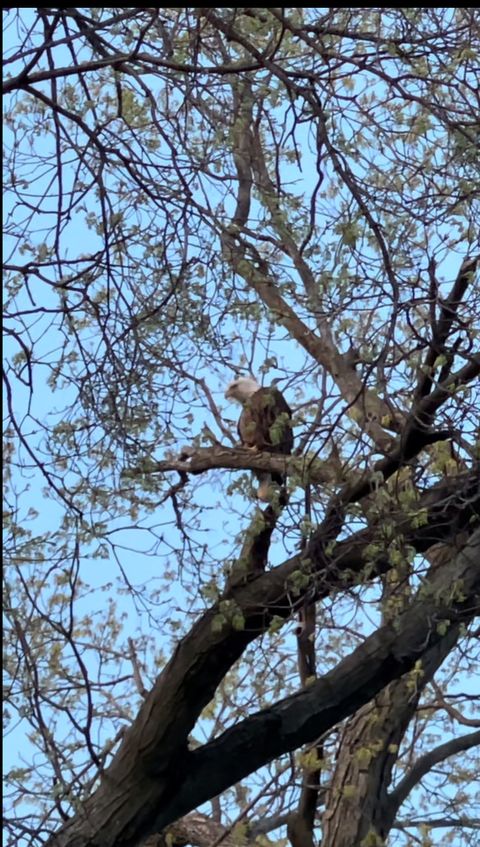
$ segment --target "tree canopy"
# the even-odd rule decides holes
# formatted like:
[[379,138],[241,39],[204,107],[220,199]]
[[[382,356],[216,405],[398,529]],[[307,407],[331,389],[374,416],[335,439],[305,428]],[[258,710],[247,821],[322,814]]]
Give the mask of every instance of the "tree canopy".
[[[475,715],[480,574],[480,456],[479,113],[480,18],[476,8],[7,8],[4,18],[4,454],[6,459],[4,509],[5,724],[7,733],[6,844],[36,847],[212,846],[366,847],[453,844],[472,847],[480,826],[474,799],[480,727]],[[238,374],[278,386],[292,409],[295,443],[292,456],[256,452],[237,443],[238,409],[224,398],[225,387]],[[288,496],[258,504],[253,471],[287,472]]]

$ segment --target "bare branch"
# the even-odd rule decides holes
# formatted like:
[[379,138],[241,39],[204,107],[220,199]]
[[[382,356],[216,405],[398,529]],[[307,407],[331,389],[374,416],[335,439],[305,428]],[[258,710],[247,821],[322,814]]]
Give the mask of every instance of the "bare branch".
[[418,759],[408,773],[401,781],[395,790],[390,794],[389,801],[391,805],[390,815],[393,820],[398,809],[412,790],[421,780],[435,765],[460,752],[468,750],[476,746],[480,745],[480,731],[476,731],[456,738],[451,739],[443,744],[438,746]]

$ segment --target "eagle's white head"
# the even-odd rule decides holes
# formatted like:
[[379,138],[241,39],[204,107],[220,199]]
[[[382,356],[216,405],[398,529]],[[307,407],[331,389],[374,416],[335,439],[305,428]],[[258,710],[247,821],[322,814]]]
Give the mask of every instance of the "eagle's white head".
[[243,404],[261,387],[253,377],[239,377],[229,384],[225,393],[225,397],[236,401]]

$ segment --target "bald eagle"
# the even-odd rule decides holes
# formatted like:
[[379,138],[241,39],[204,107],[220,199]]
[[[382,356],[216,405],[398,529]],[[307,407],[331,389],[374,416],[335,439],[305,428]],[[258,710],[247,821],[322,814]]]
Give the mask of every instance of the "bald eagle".
[[[263,388],[251,377],[240,377],[231,382],[226,390],[225,397],[239,402],[243,407],[238,423],[238,432],[242,445],[260,451],[267,451],[271,453],[288,455],[292,452],[293,440],[291,410],[281,392],[274,386]],[[272,483],[285,487],[286,475],[261,471],[254,471],[255,476],[259,483],[257,497],[264,502],[270,502],[272,494]]]

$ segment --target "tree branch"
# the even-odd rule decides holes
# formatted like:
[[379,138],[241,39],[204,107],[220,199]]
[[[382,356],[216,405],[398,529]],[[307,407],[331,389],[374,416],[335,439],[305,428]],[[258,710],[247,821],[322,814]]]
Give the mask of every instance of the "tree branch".
[[[445,343],[452,329],[453,324],[457,317],[458,308],[467,290],[468,286],[472,281],[477,267],[480,261],[480,256],[475,257],[467,257],[462,264],[450,293],[442,305],[439,320],[435,321],[432,316],[432,339],[422,368],[422,372],[414,395],[416,399],[429,395],[433,381],[433,370],[436,359],[440,355],[445,354]],[[435,300],[437,296],[437,283],[434,277],[434,269],[432,269],[433,285],[435,289],[432,293],[432,310],[435,310]],[[448,374],[444,372],[443,376],[444,380]]]
[[392,825],[392,829],[397,829],[404,830],[411,827],[425,827],[429,829],[444,828],[450,827],[463,828],[480,829],[480,818],[475,818],[461,817],[457,818],[451,817],[443,817],[445,818],[430,819],[426,818],[422,819],[417,819],[399,820]]
[[[158,812],[154,825],[160,829],[176,817],[234,784],[253,771],[282,754],[313,740],[368,701],[390,682],[408,672],[420,656],[448,636],[440,636],[436,621],[468,622],[479,612],[480,572],[478,568],[480,549],[480,528],[454,560],[437,571],[430,584],[422,586],[410,607],[395,621],[380,628],[332,671],[314,683],[306,690],[288,697],[274,705],[242,721],[205,746],[186,755],[179,783],[167,810]],[[454,584],[462,587],[456,599],[449,600]],[[225,767],[218,767],[223,760]]]
[[229,448],[223,445],[205,448],[184,448],[178,458],[170,458],[156,462],[148,461],[124,472],[124,478],[171,471],[184,472],[196,475],[213,469],[250,470],[265,470],[293,476],[299,479],[301,484],[314,483],[334,483],[338,478],[338,471],[329,460],[322,461],[308,454],[300,457],[258,452],[242,447]]
[[[327,595],[335,585],[344,589],[364,567],[363,551],[372,538],[372,529],[362,531],[336,545],[333,555],[327,558],[323,546],[307,546],[306,553],[311,581],[295,598],[290,588],[290,579],[302,566],[302,558],[296,555],[281,566],[227,592],[219,603],[230,602],[237,615],[242,613],[245,627],[240,631],[228,619],[220,630],[213,625],[220,608],[218,603],[205,613],[181,642],[146,699],[95,793],[58,841],[51,842],[61,847],[73,845],[67,831],[94,832],[99,845],[124,847],[177,819],[208,797],[219,793],[226,785],[213,784],[209,768],[218,749],[229,774],[218,768],[217,780],[230,780],[230,785],[274,756],[312,740],[371,697],[392,679],[407,671],[422,652],[438,640],[435,617],[458,619],[455,607],[435,606],[435,597],[444,587],[438,576],[447,573],[449,590],[457,579],[463,579],[463,596],[470,593],[467,551],[457,558],[457,571],[447,565],[438,570],[429,595],[424,589],[416,611],[413,607],[401,632],[394,626],[383,628],[329,675],[306,691],[237,726],[234,747],[228,753],[230,732],[203,748],[201,757],[187,751],[186,739],[203,707],[209,702],[218,683],[250,642],[266,630],[275,617],[287,618],[309,591],[316,599]],[[421,527],[412,528],[410,516],[397,521],[398,531],[405,536],[405,542],[420,551],[452,535],[474,518],[478,522],[480,495],[477,473],[440,483],[417,504],[428,512]],[[391,567],[387,552],[377,560],[370,577]],[[466,620],[474,611],[458,603],[458,614]],[[111,818],[112,801],[117,809],[115,830]],[[478,529],[469,544],[478,543],[480,536]],[[480,579],[476,564],[474,579]],[[282,740],[277,736],[282,727]]]
[[480,744],[480,730],[448,741],[432,750],[418,759],[413,766],[394,791],[390,794],[388,799],[390,816],[392,823],[399,808],[413,789],[427,773],[431,770],[433,766],[458,753],[469,749]]

